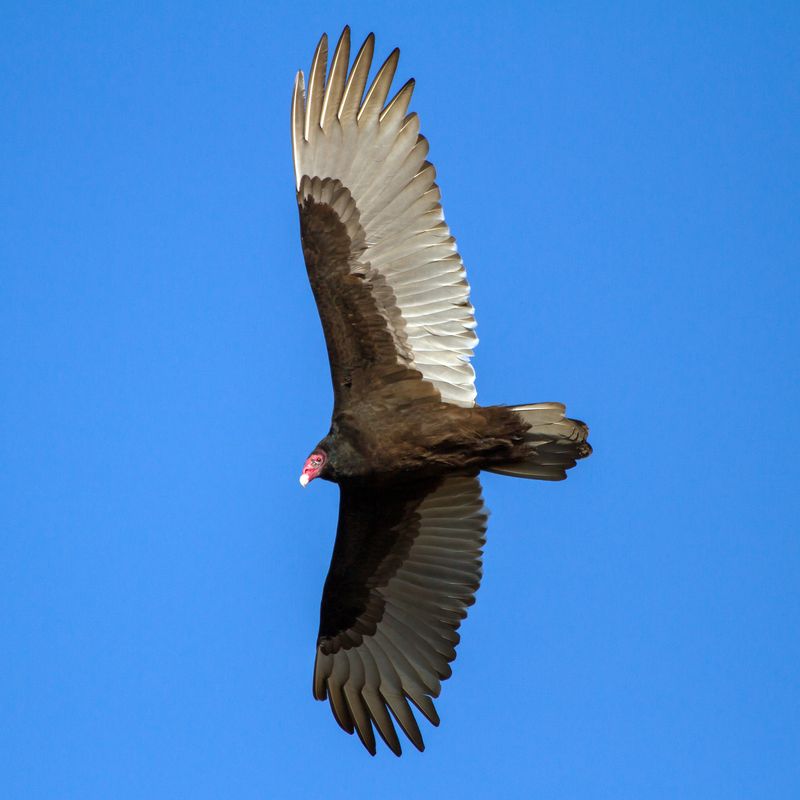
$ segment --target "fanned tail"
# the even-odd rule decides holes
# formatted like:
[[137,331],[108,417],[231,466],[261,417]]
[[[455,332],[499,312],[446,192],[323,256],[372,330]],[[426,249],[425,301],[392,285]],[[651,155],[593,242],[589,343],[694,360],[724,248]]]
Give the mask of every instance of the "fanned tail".
[[521,478],[556,481],[566,479],[566,470],[575,466],[577,461],[591,454],[593,450],[587,441],[589,430],[584,422],[566,417],[564,404],[555,402],[508,406],[509,410],[520,416],[529,427],[524,437],[531,451],[525,459],[489,468],[487,471]]

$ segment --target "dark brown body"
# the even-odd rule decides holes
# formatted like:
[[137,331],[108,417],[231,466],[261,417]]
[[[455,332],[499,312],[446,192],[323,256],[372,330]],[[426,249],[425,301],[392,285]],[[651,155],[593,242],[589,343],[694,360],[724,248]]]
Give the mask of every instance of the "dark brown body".
[[403,408],[376,408],[375,403],[364,403],[334,415],[330,433],[318,446],[328,454],[328,464],[321,477],[338,482],[350,479],[382,481],[414,480],[459,470],[477,470],[526,459],[531,452],[525,436],[529,427],[521,417],[503,406],[463,408],[431,399],[427,402],[418,402]]

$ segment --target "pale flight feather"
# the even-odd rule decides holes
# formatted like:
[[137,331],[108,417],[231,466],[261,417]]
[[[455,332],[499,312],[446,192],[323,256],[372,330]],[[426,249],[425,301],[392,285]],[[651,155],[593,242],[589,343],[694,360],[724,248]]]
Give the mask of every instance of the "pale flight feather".
[[407,112],[414,85],[411,79],[387,102],[400,51],[392,51],[367,90],[367,80],[374,49],[374,36],[367,37],[348,72],[350,45],[349,28],[345,28],[334,53],[326,83],[327,39],[323,34],[310,67],[307,92],[303,72],[297,74],[292,105],[292,138],[296,185],[299,202],[312,195],[321,183],[303,178],[336,179],[351,192],[367,246],[354,260],[353,271],[363,275],[380,274],[394,295],[391,314],[377,303],[397,345],[398,362],[416,370],[438,390],[444,402],[467,407],[476,403],[475,374],[469,361],[478,340],[464,267],[444,218],[433,166],[427,161],[428,143],[419,133],[418,117]]

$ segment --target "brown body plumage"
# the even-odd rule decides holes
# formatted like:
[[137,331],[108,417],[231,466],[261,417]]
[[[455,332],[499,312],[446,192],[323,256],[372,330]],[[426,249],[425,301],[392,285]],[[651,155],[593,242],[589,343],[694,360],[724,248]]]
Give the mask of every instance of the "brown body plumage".
[[398,409],[357,406],[335,416],[331,434],[320,445],[334,455],[342,448],[348,455],[342,458],[330,458],[335,464],[335,473],[321,475],[339,480],[362,478],[401,480],[433,476],[452,470],[478,470],[526,460],[530,457],[531,449],[525,438],[528,426],[521,417],[502,406],[462,408],[432,400]]

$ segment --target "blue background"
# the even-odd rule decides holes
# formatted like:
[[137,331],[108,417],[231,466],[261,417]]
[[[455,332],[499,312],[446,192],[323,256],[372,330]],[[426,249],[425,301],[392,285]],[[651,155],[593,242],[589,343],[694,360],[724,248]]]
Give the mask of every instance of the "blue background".
[[[794,798],[800,796],[800,545],[798,539],[798,270],[800,266],[800,13],[795,3],[523,4],[342,4],[325,1],[296,4],[6,4],[0,15],[0,413],[0,795],[7,798],[298,797]],[[322,336],[301,258],[290,151],[289,104],[295,69],[307,67],[321,31],[336,37],[347,21],[357,42],[375,29],[380,57],[401,46],[400,78],[417,77],[415,99],[443,191],[445,210],[469,271],[482,341],[475,360],[482,403],[560,400],[591,425],[595,454],[558,486],[484,476],[491,519],[483,585],[439,705],[443,726],[425,729],[427,752],[370,758],[310,695],[319,598],[334,535],[338,490],[326,483],[302,492],[296,481],[305,456],[327,429],[332,396]]]

